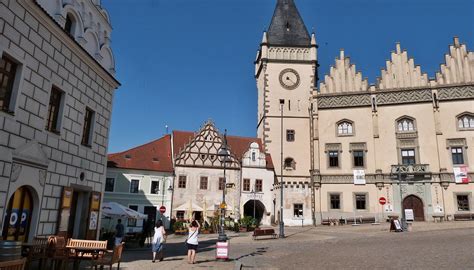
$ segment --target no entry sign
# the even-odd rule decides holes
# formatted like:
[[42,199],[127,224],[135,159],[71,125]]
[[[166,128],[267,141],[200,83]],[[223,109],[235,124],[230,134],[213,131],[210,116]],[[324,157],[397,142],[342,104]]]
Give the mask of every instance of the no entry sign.
[[385,205],[386,203],[386,198],[382,197],[379,198],[379,202],[381,205]]
[[165,206],[161,206],[159,209],[160,213],[163,214],[166,212],[166,207]]

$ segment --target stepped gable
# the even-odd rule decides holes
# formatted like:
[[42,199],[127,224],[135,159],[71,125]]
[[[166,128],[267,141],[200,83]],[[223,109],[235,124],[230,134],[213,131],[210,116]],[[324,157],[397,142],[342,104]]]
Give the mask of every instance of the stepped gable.
[[409,58],[406,50],[402,51],[399,42],[396,45],[396,51],[391,53],[391,60],[386,60],[386,69],[381,71],[381,77],[377,79],[377,89],[383,89],[406,88],[428,86],[428,77],[426,73],[422,73],[420,66],[415,66],[413,58]]
[[329,74],[324,76],[324,81],[320,83],[320,94],[333,93],[349,92],[368,91],[368,83],[367,79],[362,79],[362,73],[356,71],[356,66],[350,63],[350,58],[344,56],[344,50],[341,50],[339,58],[336,58],[335,65],[330,68]]
[[454,84],[474,82],[474,53],[468,51],[465,44],[460,44],[458,37],[454,37],[454,44],[449,46],[449,54],[445,54],[445,64],[440,65],[440,71],[436,73],[436,84],[440,85],[447,84]]
[[148,143],[122,152],[109,154],[108,157],[108,167],[145,170],[165,172],[173,172],[173,167],[171,153],[171,135],[165,135],[164,137]]

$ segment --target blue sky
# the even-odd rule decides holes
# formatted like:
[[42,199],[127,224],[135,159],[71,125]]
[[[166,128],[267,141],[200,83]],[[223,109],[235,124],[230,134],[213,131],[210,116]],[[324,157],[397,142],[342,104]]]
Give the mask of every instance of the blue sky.
[[[221,131],[226,128],[231,135],[256,136],[257,100],[253,61],[264,30],[270,23],[276,0],[103,0],[102,4],[109,12],[112,22],[112,44],[116,62],[117,78],[122,84],[115,94],[109,148],[109,152],[122,151],[158,138],[165,133],[165,125],[169,125],[169,130],[197,130],[207,119],[212,119]],[[321,78],[325,75],[342,48],[370,83],[375,82],[395,46],[395,42],[400,41],[401,45],[429,77],[433,77],[441,64],[454,36],[458,36],[470,51],[474,51],[474,0],[295,0],[309,32],[315,31],[319,47],[318,54]]]

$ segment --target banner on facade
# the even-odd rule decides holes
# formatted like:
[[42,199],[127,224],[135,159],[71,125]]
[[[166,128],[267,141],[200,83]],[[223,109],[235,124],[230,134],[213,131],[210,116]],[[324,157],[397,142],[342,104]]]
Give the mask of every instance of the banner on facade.
[[363,170],[353,170],[354,182],[355,185],[365,185],[366,183],[365,175],[365,171]]
[[456,184],[457,183],[469,183],[470,181],[468,174],[468,167],[466,166],[461,166],[457,167],[454,167],[453,170]]

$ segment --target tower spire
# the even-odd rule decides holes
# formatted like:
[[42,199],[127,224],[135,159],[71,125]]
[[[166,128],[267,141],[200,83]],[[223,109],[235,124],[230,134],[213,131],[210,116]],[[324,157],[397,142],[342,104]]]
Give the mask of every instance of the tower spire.
[[277,0],[276,6],[268,32],[268,42],[270,45],[287,46],[309,47],[311,42],[311,38],[294,2],[294,0]]

